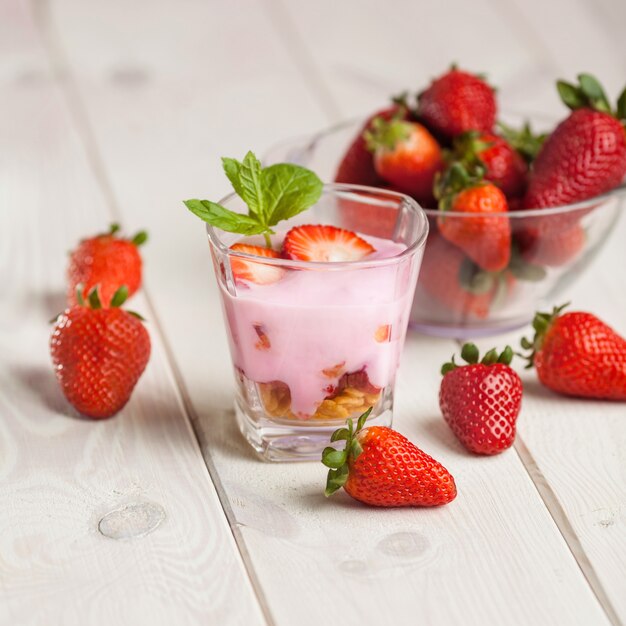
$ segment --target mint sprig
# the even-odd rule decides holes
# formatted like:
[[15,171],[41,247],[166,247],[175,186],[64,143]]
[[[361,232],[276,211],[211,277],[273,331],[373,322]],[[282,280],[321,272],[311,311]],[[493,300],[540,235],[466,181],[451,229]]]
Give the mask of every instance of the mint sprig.
[[202,220],[225,231],[247,235],[264,234],[267,246],[271,247],[270,234],[275,233],[272,229],[278,222],[288,219],[309,208],[318,201],[322,191],[323,184],[316,174],[305,168],[292,164],[282,163],[263,168],[255,155],[249,151],[242,161],[230,158],[222,158],[223,168],[236,193],[248,206],[248,215],[234,212],[212,201],[193,199],[184,202],[188,209]]

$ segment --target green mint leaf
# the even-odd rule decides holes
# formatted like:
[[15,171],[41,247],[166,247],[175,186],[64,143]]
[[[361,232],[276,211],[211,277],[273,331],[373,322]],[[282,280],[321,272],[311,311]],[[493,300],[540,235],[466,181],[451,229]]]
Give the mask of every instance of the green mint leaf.
[[191,199],[184,202],[187,208],[202,220],[212,225],[225,231],[248,235],[259,234],[267,231],[267,227],[256,219],[256,217],[237,213],[229,210],[216,203],[206,200]]
[[262,179],[262,170],[261,163],[251,151],[248,151],[242,162],[229,158],[222,158],[223,169],[232,184],[235,191],[244,201],[247,205],[250,211],[259,217],[261,222],[267,222],[266,217],[268,214],[265,207],[265,197]]
[[316,174],[305,168],[296,165],[280,163],[264,168],[262,172],[262,185],[265,192],[267,221],[268,225],[272,226],[283,220],[289,219],[307,209],[317,202],[321,196],[323,184]]

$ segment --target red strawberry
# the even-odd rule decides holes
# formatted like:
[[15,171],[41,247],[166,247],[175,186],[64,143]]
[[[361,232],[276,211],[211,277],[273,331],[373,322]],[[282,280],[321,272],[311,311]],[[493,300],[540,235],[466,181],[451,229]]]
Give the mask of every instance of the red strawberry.
[[[575,86],[559,81],[558,86],[562,98],[573,111],[554,131],[546,141],[535,160],[524,202],[525,207],[530,209],[558,206],[582,201],[608,191],[618,185],[626,174],[626,135],[621,119],[626,119],[626,89],[618,101],[618,112],[614,114],[599,83],[593,77],[582,73],[579,77],[580,86]],[[555,227],[560,226],[560,221],[556,220]]]
[[81,285],[81,295],[84,300],[94,287],[98,286],[101,300],[106,308],[117,290],[123,285],[127,286],[129,298],[141,287],[142,273],[142,261],[138,247],[146,241],[148,235],[143,231],[138,233],[130,240],[118,237],[119,225],[112,224],[109,232],[81,241],[77,249],[71,253],[68,271],[68,303],[72,305],[77,303],[77,287]]
[[371,127],[373,120],[379,118],[386,119],[390,119],[399,113],[400,106],[392,106],[377,112],[368,119],[346,152],[338,168],[335,178],[335,182],[342,183],[358,184],[370,186],[381,186],[382,180],[375,170],[373,156],[371,152],[367,149],[366,142],[364,135]]
[[365,136],[367,147],[374,155],[374,167],[379,176],[390,183],[398,190],[427,202],[433,198],[433,183],[435,176],[443,167],[442,153],[438,143],[425,127],[415,122],[405,121],[397,117],[387,120],[379,117],[373,120],[370,131],[366,131]]
[[492,304],[499,290],[500,282],[494,277],[477,279],[478,271],[475,265],[468,260],[460,249],[449,243],[433,230],[428,239],[419,275],[418,286],[418,293],[423,292],[448,309],[452,316],[461,320],[468,318],[485,319],[488,315]]
[[429,128],[447,138],[452,138],[468,130],[475,130],[483,132],[490,132],[494,125],[496,117],[496,103],[493,89],[480,77],[457,69],[453,66],[447,73],[433,81],[429,87],[418,96],[418,116]]
[[[284,270],[282,268],[262,262],[258,262],[237,256],[231,254],[230,259],[231,267],[235,281],[239,282],[244,281],[262,285],[269,284],[276,282],[282,278],[284,274]],[[280,258],[280,254],[272,249],[260,246],[241,243],[235,243],[229,248],[233,251],[256,257],[273,258]]]
[[468,131],[457,138],[454,143],[453,159],[459,161],[470,171],[480,168],[485,179],[493,183],[501,189],[507,197],[515,197],[523,194],[526,184],[526,178],[528,170],[526,163],[520,154],[502,137],[489,133],[480,133],[476,131]]
[[552,313],[537,313],[533,322],[535,333],[533,340],[522,339],[522,348],[532,351],[528,357],[530,366],[534,365],[541,383],[554,391],[571,396],[626,401],[626,340],[594,315],[586,312],[572,312],[561,315],[564,306],[554,308]]
[[440,407],[444,418],[461,443],[470,451],[478,454],[491,455],[497,454],[510,447],[515,440],[516,421],[520,411],[522,396],[522,383],[516,372],[509,367],[514,352],[508,345],[499,356],[495,349],[488,352],[479,363],[479,349],[473,344],[465,344],[460,355],[469,364],[459,366],[453,360],[442,367],[443,378],[440,386],[439,399]]
[[328,225],[303,225],[292,228],[285,237],[283,244],[283,253],[287,258],[318,262],[340,262],[360,260],[376,250],[369,243],[351,231]]
[[82,414],[94,418],[103,418],[111,416],[121,410],[128,401],[137,382],[146,367],[150,354],[150,338],[143,324],[137,316],[119,308],[127,294],[126,287],[121,287],[111,300],[109,308],[101,308],[97,287],[90,292],[88,304],[80,303],[71,307],[58,317],[50,342],[51,355],[57,378],[68,401]]
[[[440,213],[438,219],[438,226],[441,233],[446,239],[459,247],[482,269],[492,272],[496,272],[506,268],[510,260],[511,230],[507,215],[508,207],[506,199],[502,191],[493,184],[471,178],[459,163],[454,163],[441,178],[437,191],[440,202]],[[445,215],[448,211],[471,214],[472,216],[457,216]]]
[[516,240],[519,246],[522,257],[526,262],[542,266],[556,267],[564,265],[575,259],[583,248],[586,240],[585,231],[579,223],[575,223],[560,230],[549,231],[542,233],[538,228],[527,228],[516,235]]
[[389,428],[377,426],[362,428],[372,409],[360,416],[354,433],[352,420],[347,420],[347,428],[342,428],[334,432],[330,441],[347,440],[344,451],[329,447],[323,451],[322,462],[330,468],[325,494],[329,496],[342,487],[353,498],[366,504],[384,507],[419,506],[436,506],[450,503],[456,496],[456,486],[453,478],[443,466],[418,448],[401,434]]

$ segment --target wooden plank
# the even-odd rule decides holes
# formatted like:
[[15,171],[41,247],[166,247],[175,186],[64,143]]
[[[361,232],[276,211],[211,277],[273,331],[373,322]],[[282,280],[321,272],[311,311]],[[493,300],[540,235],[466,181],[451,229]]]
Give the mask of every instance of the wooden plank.
[[[425,7],[421,5],[404,6],[405,12],[415,12],[401,24],[392,19],[383,19],[384,5],[363,9],[363,3],[341,3],[346,16],[353,11],[371,11],[378,18],[370,21],[370,31],[362,33],[356,45],[342,46],[343,21],[329,25],[327,32],[323,23],[324,3],[307,4],[290,13],[298,27],[301,40],[310,50],[318,73],[340,101],[338,105],[350,115],[361,110],[367,94],[361,83],[345,81],[346,76],[360,76],[374,82],[378,68],[390,69],[382,74],[395,82],[395,89],[402,90],[416,57],[433,72],[441,71],[441,54],[428,54],[428,49],[442,50],[433,34],[454,28],[454,35],[446,38],[446,50],[454,51],[457,39],[465,46],[460,57],[470,67],[483,67],[498,87],[502,109],[534,115],[545,114],[563,117],[567,114],[553,87],[556,76],[573,80],[580,71],[591,71],[600,78],[614,99],[624,85],[626,44],[615,28],[624,9],[623,3],[604,0],[602,10],[594,3],[582,0],[545,3],[540,0],[470,4],[465,10],[482,15],[481,32],[490,32],[489,45],[472,45],[463,38],[476,38],[474,28],[460,29],[460,14],[451,7],[428,21],[428,32],[412,39],[408,33]],[[623,503],[626,486],[622,449],[626,433],[623,405],[563,400],[541,390],[531,375],[526,377],[526,397],[517,450],[589,582],[613,623],[626,622],[626,596],[623,591],[626,542],[616,538],[624,533]],[[624,265],[623,241],[626,236],[626,220],[622,219],[593,265],[561,299],[572,299],[575,306],[591,308],[624,333],[624,312],[626,308],[626,277],[614,270]],[[383,43],[391,38],[373,35],[393,30],[404,48],[401,55],[384,50]],[[376,61],[372,69],[365,41],[375,41]],[[521,332],[496,340],[518,344]],[[484,349],[493,345],[491,339],[478,342]],[[323,48],[314,44],[325,31]],[[449,26],[449,15],[454,15],[456,28]],[[341,59],[342,71],[339,75],[337,59]],[[375,85],[384,86],[384,80],[377,80]]]
[[[330,81],[323,66],[316,79],[309,60],[327,44],[337,59],[342,37],[358,15],[365,33],[350,54],[364,58],[357,69],[380,61],[380,76],[386,76],[388,67],[365,44],[375,35],[408,28],[406,16],[377,15],[375,3],[359,3],[359,13],[333,4],[334,22],[312,36],[303,25],[317,8],[303,1],[285,19],[280,5],[269,12],[278,32],[253,3],[233,10],[230,3],[175,3],[164,0],[151,5],[150,28],[143,27],[145,13],[130,11],[119,25],[120,2],[111,2],[86,9],[74,0],[65,0],[54,5],[54,19],[113,188],[128,219],[137,224],[149,219],[153,233],[150,276],[155,301],[197,416],[196,425],[233,511],[233,518],[277,624],[311,624],[332,613],[334,619],[386,621],[392,617],[400,623],[607,624],[607,620],[517,456],[511,452],[496,459],[476,459],[461,452],[439,418],[436,404],[437,364],[450,355],[452,343],[412,337],[405,353],[398,388],[397,426],[450,467],[458,480],[462,496],[450,507],[431,511],[371,511],[339,495],[334,505],[320,496],[324,475],[322,466],[302,464],[286,466],[259,464],[237,434],[232,411],[232,383],[222,322],[201,227],[174,211],[181,197],[197,194],[216,196],[225,188],[216,166],[219,153],[240,154],[248,147],[273,142],[278,132],[282,137],[324,123],[320,110],[334,115],[311,86],[328,80],[340,111],[357,100],[363,111],[390,89],[372,81],[354,96],[340,96],[345,73]],[[219,65],[211,61],[222,53],[221,42],[234,34],[247,33],[258,74],[234,76],[235,61]],[[276,40],[292,20],[309,47],[300,77]],[[511,32],[504,32],[501,45],[509,51],[498,58],[496,75],[505,77],[509,66],[530,72],[536,62],[520,42],[508,43]],[[149,80],[129,87],[106,81],[112,67],[130,60],[146,69]],[[192,78],[194,105],[181,115],[181,103],[170,95]],[[257,105],[238,115],[243,86]],[[429,39],[433,44],[448,16],[440,12]],[[205,38],[203,28],[217,17],[223,30]],[[473,52],[472,65],[487,65],[491,54]],[[411,55],[417,63],[434,54],[426,44],[421,55]],[[144,200],[146,187],[152,189],[149,207]],[[184,68],[182,79],[168,69]],[[197,159],[199,145],[204,149],[202,162]],[[393,80],[406,85],[406,74]],[[405,37],[395,34],[394,42],[405,42]],[[116,47],[107,39],[115,31]],[[208,89],[219,78],[219,89]],[[293,35],[283,38],[292,47]],[[311,98],[300,97],[309,88]],[[209,122],[218,116],[222,125]],[[174,271],[171,251],[176,250]]]
[[[148,322],[153,345],[152,359],[128,406],[115,418],[98,422],[79,418],[64,401],[53,374],[48,352],[49,319],[64,307],[64,274],[68,250],[84,235],[105,228],[110,217],[60,93],[54,83],[27,4],[12,1],[0,3],[3,96],[0,120],[0,293],[0,563],[0,624],[261,624],[265,623],[194,435],[185,414],[154,322]],[[133,307],[153,317],[143,297],[133,299]]]

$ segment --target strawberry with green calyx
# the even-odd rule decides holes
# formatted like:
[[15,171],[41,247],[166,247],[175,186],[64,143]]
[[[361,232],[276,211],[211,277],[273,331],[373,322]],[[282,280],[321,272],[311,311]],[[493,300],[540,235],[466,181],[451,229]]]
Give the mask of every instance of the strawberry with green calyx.
[[433,81],[429,87],[418,95],[418,105],[417,110],[418,118],[431,130],[441,136],[450,139],[455,137],[466,131],[475,130],[482,132],[491,132],[495,123],[497,107],[494,90],[481,75],[476,75],[460,70],[454,64],[449,71]]
[[500,355],[495,349],[488,351],[481,360],[478,349],[474,344],[468,343],[462,347],[461,357],[467,364],[459,366],[452,357],[451,361],[443,365],[441,371],[443,377],[439,394],[439,402],[443,417],[459,440],[470,451],[477,454],[492,455],[500,453],[512,445],[515,438],[516,422],[521,408],[522,392],[522,383],[516,372],[509,367],[514,353],[508,345]]
[[82,285],[81,297],[84,299],[93,288],[98,286],[103,303],[109,303],[114,293],[123,285],[127,286],[129,298],[140,288],[142,280],[142,259],[138,248],[147,241],[148,235],[144,230],[139,232],[129,239],[119,236],[120,226],[114,223],[107,232],[82,240],[76,249],[70,253],[70,259],[67,272],[68,280],[68,293],[67,298],[70,305],[77,303],[77,286]]
[[533,131],[530,122],[525,122],[521,129],[516,129],[500,121],[497,124],[500,136],[505,139],[512,148],[529,164],[533,162],[549,134],[545,133],[540,134]]
[[347,426],[335,431],[331,438],[331,442],[346,440],[343,451],[328,446],[322,453],[322,462],[330,468],[325,492],[328,497],[342,487],[353,498],[368,505],[384,507],[419,506],[436,506],[448,503],[456,497],[456,486],[453,478],[444,467],[418,448],[398,432],[386,427],[375,426],[363,428],[370,413],[370,408],[358,420],[355,429],[352,420],[347,419]]
[[454,140],[452,151],[448,155],[449,161],[458,161],[469,171],[493,183],[501,189],[507,197],[515,197],[522,194],[526,186],[527,166],[524,160],[510,144],[503,138],[492,133],[481,133],[477,131],[467,131]]
[[314,205],[321,196],[323,184],[316,174],[305,168],[290,163],[280,163],[263,168],[260,162],[252,152],[248,152],[241,162],[231,158],[222,158],[223,168],[236,193],[248,205],[248,215],[237,213],[211,201],[194,199],[183,202],[188,209],[202,220],[221,230],[246,235],[263,235],[268,248],[272,247],[270,235],[275,233],[272,229],[278,222],[289,219]]
[[552,390],[570,396],[622,401],[626,401],[626,340],[594,315],[586,312],[561,313],[568,304],[555,308],[549,313],[537,313],[533,321],[535,335],[531,340],[524,338],[520,344],[527,352],[528,367],[534,366],[541,383]]
[[[334,180],[339,183],[356,184],[379,187],[384,186],[384,182],[375,170],[373,154],[367,148],[365,137],[366,132],[372,130],[372,123],[376,118],[389,119],[398,115],[400,111],[398,103],[376,112],[368,118],[358,134],[348,148],[339,165]],[[402,111],[406,112],[407,108],[402,104]]]
[[[435,186],[435,194],[439,202],[439,215],[437,221],[440,232],[446,239],[460,248],[481,268],[490,272],[496,272],[506,268],[510,260],[511,242],[511,229],[509,220],[505,215],[508,210],[506,198],[501,190],[492,183],[484,181],[480,173],[470,173],[459,163],[454,162],[439,178]],[[473,214],[466,216],[446,215],[447,212],[464,213]]]
[[[601,86],[595,78],[588,74],[580,74],[578,86],[559,80],[557,87],[562,100],[572,111],[566,119],[560,123],[543,145],[534,163],[524,203],[526,209],[554,207],[582,201],[609,191],[618,185],[626,175],[626,136],[624,125],[626,118],[626,90],[620,95],[616,109],[612,109]],[[556,229],[563,227],[563,220],[556,216],[551,225]]]
[[405,120],[405,110],[401,108],[391,120],[379,117],[372,120],[371,129],[366,131],[364,135],[367,149],[374,155],[374,166],[379,176],[393,185],[396,189],[426,202],[432,199],[432,189],[435,176],[443,167],[442,151],[438,143],[425,127],[420,124]]
[[78,304],[74,305],[58,316],[50,341],[50,351],[56,375],[66,399],[83,415],[96,419],[109,417],[120,411],[128,401],[137,382],[146,367],[150,354],[150,339],[139,315],[120,308],[128,296],[128,289],[124,286],[120,287],[111,299],[107,308],[103,308],[97,286],[90,291],[86,303],[82,296],[83,290],[79,286],[77,293]]

